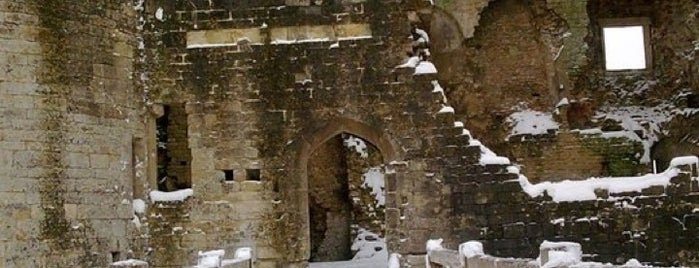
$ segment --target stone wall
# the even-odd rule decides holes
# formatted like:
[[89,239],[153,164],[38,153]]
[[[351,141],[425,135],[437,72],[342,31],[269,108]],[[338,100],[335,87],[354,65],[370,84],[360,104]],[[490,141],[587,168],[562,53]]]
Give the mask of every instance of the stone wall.
[[[385,224],[389,250],[413,257],[424,253],[426,239],[444,237],[447,244],[482,238],[489,251],[499,255],[530,256],[528,250],[545,238],[580,241],[588,252],[599,252],[594,260],[612,261],[628,255],[659,264],[696,265],[696,184],[681,176],[667,189],[650,188],[640,195],[600,196],[600,200],[576,203],[554,203],[545,198],[533,199],[523,193],[515,175],[501,165],[483,165],[478,161],[483,151],[455,120],[462,119],[473,133],[499,152],[511,145],[523,164],[540,167],[543,179],[555,179],[572,169],[577,177],[633,171],[635,162],[628,157],[638,144],[577,137],[564,127],[560,135],[533,137],[535,144],[504,144],[506,116],[520,109],[552,110],[562,97],[591,98],[596,107],[621,103],[651,106],[661,99],[691,106],[690,92],[696,92],[696,29],[692,1],[657,2],[650,9],[637,0],[625,5],[615,1],[438,1],[440,18],[432,18],[430,1],[220,1],[150,0],[133,3],[58,1],[1,1],[0,64],[0,130],[0,166],[3,227],[13,230],[0,236],[1,257],[5,266],[106,266],[108,262],[133,256],[149,261],[153,268],[192,265],[199,250],[253,248],[255,267],[304,267],[311,256],[310,193],[315,152],[324,152],[322,143],[345,132],[375,145],[387,170]],[[649,16],[654,23],[654,64],[652,73],[632,73],[630,78],[610,77],[599,70],[600,53],[598,19],[626,15]],[[396,69],[409,49],[411,23],[426,29],[450,24],[448,42],[435,41],[443,51],[433,50],[431,58],[440,70],[439,74],[414,75],[411,68]],[[192,187],[193,196],[183,201],[166,202],[149,200],[144,193],[158,188],[158,158],[163,157],[181,182],[163,190]],[[170,152],[158,152],[157,124],[167,106],[176,107],[167,141]],[[443,112],[447,102],[434,85],[440,81],[457,113]],[[132,199],[146,199],[147,209],[134,217]],[[577,118],[586,128],[594,125],[592,108]],[[638,81],[655,87],[640,95],[629,94]],[[619,157],[621,168],[606,164],[608,157]],[[696,133],[678,131],[677,140]]]
[[0,239],[0,267],[32,267],[105,266],[110,262],[129,257],[131,221],[133,215],[131,202],[134,185],[141,184],[143,179],[137,171],[145,155],[134,155],[134,148],[141,146],[143,129],[138,116],[142,110],[141,95],[131,81],[136,43],[134,29],[135,14],[131,4],[109,1],[1,1],[0,6],[0,100],[0,178],[2,182],[0,192],[3,235]]
[[[582,202],[556,203],[543,198],[531,199],[522,192],[505,190],[519,187],[518,182],[505,182],[489,184],[499,204],[481,204],[472,208],[478,211],[490,211],[479,225],[481,229],[480,237],[489,251],[501,256],[530,257],[537,256],[536,247],[542,240],[567,241],[578,241],[586,252],[595,253],[585,259],[589,260],[621,264],[632,257],[657,266],[692,266],[697,264],[696,242],[697,228],[696,196],[697,182],[684,175],[673,179],[674,184],[667,188],[649,188],[640,193],[626,193],[610,196],[600,192],[600,200]],[[532,248],[530,252],[521,250],[527,247]]]
[[[529,159],[516,152],[509,154],[511,146],[519,147],[518,142],[507,138],[511,127],[506,120],[513,113],[528,109],[556,114],[559,110],[556,104],[565,98],[572,105],[558,119],[562,132],[578,129],[608,128],[610,121],[604,118],[610,111],[627,109],[629,118],[642,118],[644,114],[635,114],[628,109],[654,109],[661,116],[637,120],[641,128],[625,130],[634,131],[646,130],[640,137],[654,159],[666,164],[674,155],[697,154],[696,133],[678,125],[696,121],[696,114],[691,101],[696,92],[696,56],[696,5],[690,1],[648,4],[635,1],[624,3],[612,1],[539,1],[520,2],[503,0],[484,3],[476,1],[436,1],[437,8],[431,13],[423,11],[419,23],[430,26],[430,31],[434,32],[432,56],[440,71],[440,76],[459,119],[465,122],[469,129],[493,150],[547,170],[557,169],[556,164],[535,164],[537,157]],[[648,71],[605,72],[601,34],[601,21],[607,19],[640,18],[650,19],[650,47],[653,61]],[[589,147],[561,142],[559,146],[584,148],[569,155],[589,155],[577,169],[590,171],[576,173],[575,177],[603,176],[610,173],[603,167],[606,157],[598,153],[584,152]],[[462,31],[473,28],[473,34],[456,37],[453,33],[459,26]],[[651,168],[638,166],[628,169],[626,175]],[[637,163],[649,165],[648,159],[642,159],[643,152],[638,152]],[[548,138],[544,136],[533,139],[546,145]],[[577,158],[567,157],[561,161],[573,163]],[[562,179],[558,173],[546,178]],[[658,140],[663,142],[656,148],[651,148]],[[469,18],[476,21],[467,23],[461,18]],[[617,122],[616,130],[622,128],[622,122]]]
[[[400,63],[404,39],[393,41],[394,36],[407,36],[410,26],[385,19],[398,11],[394,5],[375,2],[290,6],[281,1],[258,2],[227,6],[202,1],[175,3],[153,1],[146,3],[146,19],[153,28],[146,31],[146,57],[164,62],[150,62],[147,67],[149,95],[153,101],[166,104],[184,100],[186,105],[189,141],[192,157],[192,183],[194,194],[190,201],[186,220],[175,222],[189,238],[180,240],[177,235],[151,244],[160,251],[171,252],[183,247],[186,253],[172,259],[170,254],[155,254],[154,266],[190,264],[195,251],[222,248],[230,252],[241,246],[253,246],[259,267],[273,267],[278,263],[303,263],[309,259],[308,191],[309,157],[326,139],[344,132],[356,134],[376,144],[382,144],[382,155],[386,149],[384,137],[369,135],[343,124],[318,140],[310,137],[324,126],[338,122],[363,122],[373,130],[383,128],[383,118],[402,112],[389,107],[392,99],[403,98],[393,91],[401,85],[390,85],[392,67]],[[249,43],[220,43],[213,47],[206,47],[208,39],[197,39],[191,32],[205,32],[215,36],[224,36],[224,32],[234,33],[243,28],[242,34],[250,32]],[[260,169],[260,182],[246,182],[245,171]],[[234,181],[225,181],[224,169],[234,171]],[[154,15],[160,7],[164,11],[160,20]],[[398,129],[406,129],[402,122],[391,123]],[[309,150],[300,149],[309,142],[313,142]],[[259,45],[257,35],[264,37]],[[287,31],[286,38],[279,31]],[[148,221],[161,221],[157,217]]]
[[639,153],[643,151],[641,143],[622,137],[610,138],[599,135],[583,135],[577,132],[562,131],[556,134],[551,134],[534,136],[530,135],[514,136],[510,137],[509,147],[505,153],[512,156],[512,160],[519,164],[531,182],[571,180],[580,180],[589,178],[593,174],[606,177],[611,177],[631,176],[651,172],[646,166],[639,163],[638,158]]

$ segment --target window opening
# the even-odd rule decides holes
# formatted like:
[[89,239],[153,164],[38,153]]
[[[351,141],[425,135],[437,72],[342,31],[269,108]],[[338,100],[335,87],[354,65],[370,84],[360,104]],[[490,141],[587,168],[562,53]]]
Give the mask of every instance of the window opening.
[[172,191],[191,187],[191,153],[188,142],[188,130],[187,116],[184,102],[179,104],[167,105],[162,106],[164,111],[162,116],[156,120],[156,136],[157,146],[158,172],[158,190],[165,191]]
[[234,171],[232,170],[223,170],[224,172],[224,180],[227,181],[234,181]]
[[644,25],[611,25],[602,27],[603,32],[605,63],[605,69],[609,71],[634,70],[643,70],[648,68],[648,47],[646,34],[647,30]]
[[258,169],[247,169],[246,172],[248,181],[260,181],[260,170]]

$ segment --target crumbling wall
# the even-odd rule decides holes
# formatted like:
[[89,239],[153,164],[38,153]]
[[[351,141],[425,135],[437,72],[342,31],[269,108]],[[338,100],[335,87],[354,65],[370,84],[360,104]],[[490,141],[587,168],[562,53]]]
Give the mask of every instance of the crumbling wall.
[[0,121],[0,175],[3,218],[0,223],[5,231],[0,244],[5,249],[0,256],[0,262],[13,267],[70,266],[105,266],[110,262],[130,257],[133,212],[131,202],[135,185],[144,183],[138,171],[145,156],[132,149],[141,145],[143,129],[139,119],[142,96],[131,81],[133,52],[136,46],[134,28],[135,15],[132,4],[107,1],[3,1],[0,5],[0,56],[2,64],[0,75],[0,110],[3,115]]
[[[599,200],[557,203],[541,198],[532,199],[524,193],[518,190],[518,182],[502,182],[494,184],[487,189],[480,189],[494,193],[499,204],[489,203],[476,205],[489,212],[479,226],[482,231],[479,238],[485,241],[485,248],[501,256],[532,257],[537,255],[536,245],[544,240],[563,241],[575,241],[581,244],[585,251],[593,253],[587,260],[616,263],[621,264],[632,257],[657,266],[677,265],[688,266],[696,265],[697,255],[695,238],[698,232],[695,194],[697,181],[684,175],[673,179],[673,184],[666,188],[660,187],[648,188],[639,193],[610,194],[599,192]],[[465,196],[466,200],[474,200]]]
[[[599,128],[606,132],[618,131],[637,132],[626,136],[642,142],[644,147],[636,158],[622,161],[637,161],[634,168],[632,164],[622,174],[634,174],[655,159],[665,164],[674,156],[685,154],[696,154],[696,134],[688,128],[678,126],[696,121],[696,109],[691,105],[696,94],[696,49],[697,31],[696,5],[690,1],[648,4],[642,1],[621,2],[620,1],[490,1],[480,9],[456,7],[472,5],[455,1],[436,1],[437,8],[429,16],[422,13],[420,23],[434,27],[433,32],[446,33],[445,40],[439,40],[441,35],[433,36],[432,56],[440,71],[444,86],[459,117],[474,134],[495,151],[526,162],[525,173],[533,166],[548,170],[556,170],[555,162],[536,163],[539,156],[526,157],[526,153],[510,150],[511,146],[520,147],[519,140],[507,139],[510,126],[507,122],[508,116],[516,112],[529,109],[549,113],[564,112],[557,118],[563,132]],[[648,70],[625,72],[608,72],[604,70],[604,58],[601,34],[601,21],[607,19],[639,18],[650,19],[650,45],[653,61]],[[574,168],[582,170],[573,177],[602,176],[610,173],[609,168],[598,168],[614,162],[609,160],[602,147],[579,146],[559,141],[551,145],[545,135],[531,140],[547,146],[545,150],[561,148],[582,148],[568,155],[588,155],[581,163],[590,163],[588,172],[584,172],[581,165]],[[464,25],[475,25],[474,35],[464,35],[463,45],[456,45],[452,32],[457,26],[464,30]],[[465,24],[460,17],[468,17],[477,22]],[[560,161],[572,163],[576,158],[565,157]],[[563,179],[552,175],[546,179]],[[532,177],[541,176],[535,170]],[[565,110],[557,105],[566,104]],[[618,116],[620,111],[626,118]]]

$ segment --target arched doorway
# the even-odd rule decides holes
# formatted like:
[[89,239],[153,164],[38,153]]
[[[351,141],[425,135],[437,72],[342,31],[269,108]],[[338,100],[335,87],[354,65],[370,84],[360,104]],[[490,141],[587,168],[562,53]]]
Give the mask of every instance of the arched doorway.
[[[328,141],[344,134],[350,134],[374,145],[382,157],[383,164],[386,165],[393,161],[398,161],[402,159],[396,144],[388,135],[382,131],[356,120],[348,118],[334,118],[318,125],[310,134],[301,136],[296,140],[300,141],[296,150],[297,154],[295,165],[298,172],[293,174],[296,179],[288,180],[289,184],[285,187],[289,192],[296,193],[296,198],[289,200],[290,204],[295,204],[300,217],[298,224],[298,228],[290,232],[301,235],[297,239],[290,240],[299,242],[295,247],[301,255],[305,261],[311,260],[311,229],[309,177],[311,159],[314,152]],[[394,203],[395,194],[386,196],[386,209],[396,209]],[[386,180],[385,189],[395,189],[395,180]],[[387,241],[397,240],[388,236]]]
[[376,146],[359,137],[346,133],[341,133],[329,139],[315,149],[308,161],[308,195],[310,239],[310,262],[320,262],[358,260],[386,256],[386,247],[382,237],[385,232],[385,206],[383,158]]

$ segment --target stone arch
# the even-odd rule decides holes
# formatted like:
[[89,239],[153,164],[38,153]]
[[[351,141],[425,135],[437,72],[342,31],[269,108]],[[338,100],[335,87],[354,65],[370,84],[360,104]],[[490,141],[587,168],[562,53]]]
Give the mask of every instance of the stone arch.
[[329,139],[341,133],[348,133],[362,138],[374,144],[382,153],[388,162],[399,159],[397,147],[393,141],[382,131],[380,131],[362,122],[348,118],[337,118],[329,120],[326,124],[315,131],[311,135],[303,136],[299,139],[302,143],[298,152],[297,160],[295,166],[300,168],[306,165],[310,156],[315,149]]
[[457,23],[463,37],[466,38],[474,37],[475,29],[479,24],[480,18],[480,14],[493,0],[456,1],[436,0],[434,5],[438,7],[446,13],[451,14],[451,16]]
[[[310,255],[309,206],[309,202],[308,163],[311,156],[316,149],[330,139],[343,133],[347,133],[361,138],[374,145],[382,155],[385,164],[401,159],[401,155],[397,149],[399,148],[393,140],[384,132],[355,119],[341,117],[325,121],[314,131],[310,132],[310,134],[301,136],[298,140],[300,143],[296,152],[294,164],[293,164],[295,171],[292,177],[295,182],[297,202],[296,208],[301,222],[298,227],[299,242],[302,246],[298,248],[299,252],[304,260],[308,260]],[[386,209],[390,208],[389,204],[393,204],[390,196],[386,196]],[[388,181],[386,187],[389,188]]]
[[440,38],[432,38],[430,42],[431,49],[441,53],[454,51],[461,46],[465,39],[461,28],[462,26],[456,19],[453,14],[439,7],[434,7],[432,10],[432,15],[430,21],[430,27],[429,31],[432,36],[437,36]]

